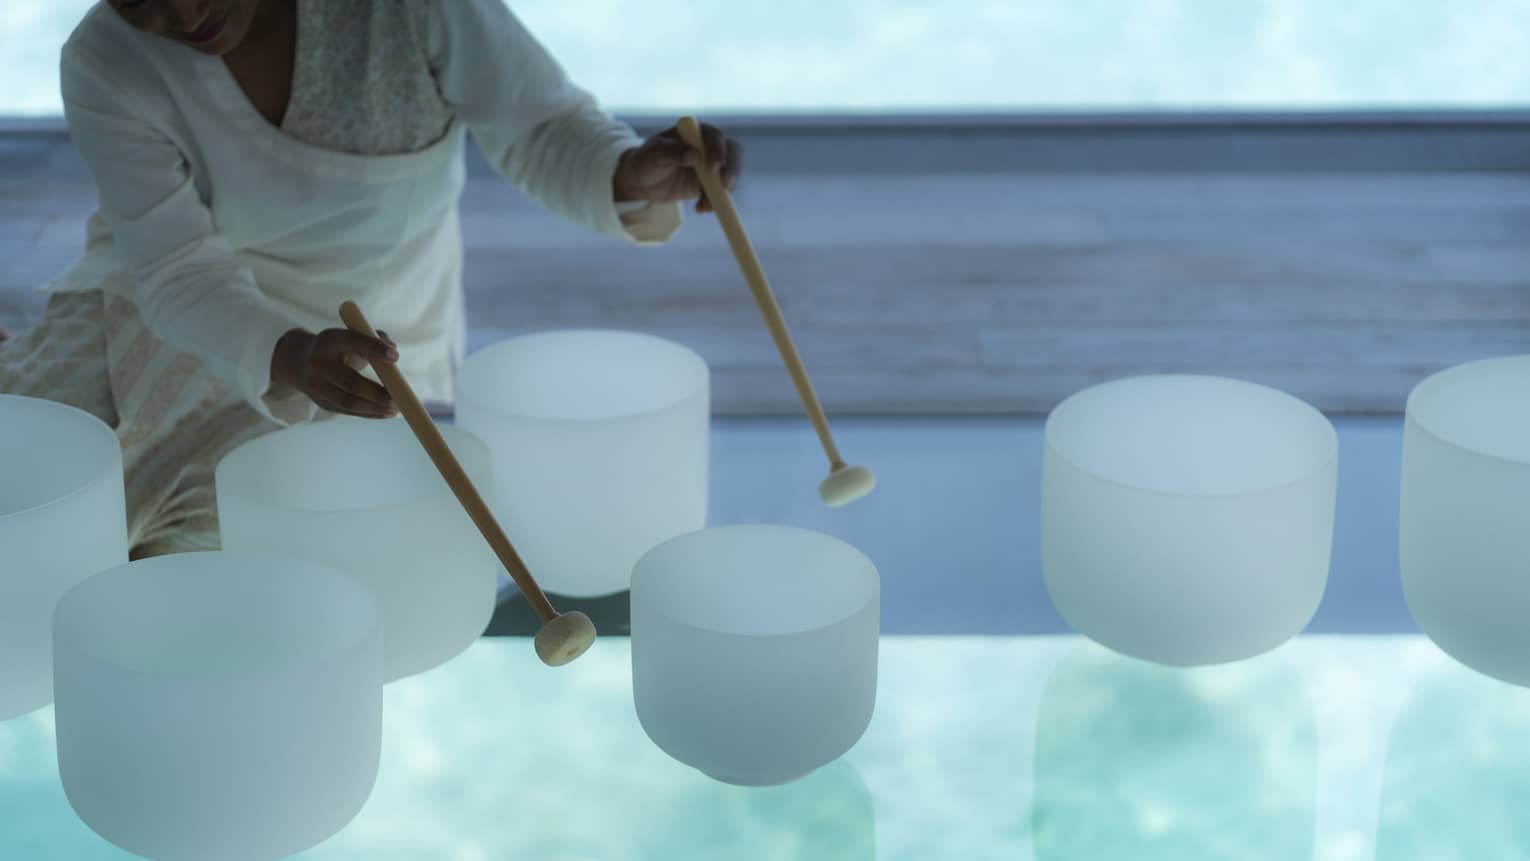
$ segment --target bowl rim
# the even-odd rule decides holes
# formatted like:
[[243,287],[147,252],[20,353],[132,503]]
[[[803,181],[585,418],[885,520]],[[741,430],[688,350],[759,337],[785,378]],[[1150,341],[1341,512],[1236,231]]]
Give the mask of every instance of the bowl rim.
[[[160,683],[182,683],[208,685],[249,682],[274,677],[305,674],[304,667],[343,658],[357,652],[370,640],[376,640],[381,678],[386,678],[383,663],[384,651],[381,636],[384,622],[382,606],[376,594],[358,579],[329,564],[310,559],[262,552],[217,550],[172,554],[135,560],[97,572],[64,592],[54,606],[51,644],[55,652],[73,653],[121,675],[154,680]],[[58,623],[72,601],[79,601],[106,578],[141,577],[147,573],[144,568],[193,565],[197,559],[206,557],[235,558],[257,560],[285,572],[293,572],[293,566],[301,567],[305,578],[328,579],[331,587],[337,586],[349,595],[343,600],[361,605],[365,620],[356,636],[337,640],[333,647],[312,655],[303,663],[264,667],[240,672],[211,675],[158,671],[131,665],[98,649],[88,648],[72,641],[62,641],[58,632],[64,627]]]
[[[655,334],[624,329],[587,327],[537,331],[505,338],[479,348],[465,358],[459,370],[454,388],[455,409],[460,415],[460,405],[465,402],[480,410],[520,422],[559,425],[593,426],[637,420],[664,413],[698,398],[710,400],[711,370],[704,357],[687,345]],[[611,415],[583,418],[520,412],[488,403],[484,398],[475,396],[468,382],[470,362],[483,355],[525,345],[533,340],[549,340],[562,337],[591,336],[617,336],[630,341],[642,341],[662,346],[679,355],[699,374],[699,384],[693,391],[650,408]]]
[[101,437],[103,444],[108,444],[111,451],[115,453],[114,463],[82,484],[61,495],[35,505],[7,512],[0,512],[0,525],[13,518],[18,521],[22,518],[65,503],[79,496],[83,496],[114,477],[120,478],[123,472],[121,444],[114,430],[96,415],[64,402],[18,394],[0,393],[0,401],[8,399],[28,402],[37,409],[52,409],[60,413],[68,413],[86,419],[93,427],[90,432]]
[[[1285,490],[1335,470],[1339,454],[1338,433],[1328,416],[1306,401],[1278,388],[1257,382],[1222,375],[1186,373],[1160,373],[1131,375],[1094,384],[1071,394],[1049,412],[1043,426],[1043,445],[1045,450],[1070,467],[1098,482],[1137,493],[1160,498],[1197,499],[1228,499],[1251,498]],[[1076,398],[1105,387],[1155,379],[1183,379],[1212,380],[1260,389],[1304,410],[1308,417],[1318,419],[1323,429],[1323,455],[1315,460],[1314,465],[1292,477],[1268,484],[1234,490],[1203,492],[1158,489],[1120,480],[1081,465],[1055,444],[1051,430],[1054,416]]]
[[866,577],[867,597],[847,613],[838,614],[824,623],[778,631],[750,632],[722,630],[679,618],[648,597],[634,585],[630,592],[630,600],[635,604],[640,601],[665,619],[666,624],[691,630],[713,637],[733,638],[743,640],[759,640],[800,637],[825,631],[841,625],[873,609],[877,610],[877,628],[880,636],[881,575],[877,567],[867,554],[843,539],[820,531],[789,525],[769,523],[741,523],[701,528],[674,536],[656,545],[640,557],[633,567],[633,584],[649,557],[674,544],[682,543],[702,534],[725,532],[771,532],[796,534],[830,542],[849,552],[858,564],[854,567]]
[[1410,391],[1405,401],[1404,414],[1404,426],[1414,428],[1446,447],[1467,453],[1473,456],[1503,464],[1519,467],[1530,467],[1530,457],[1518,459],[1459,442],[1449,438],[1419,416],[1421,410],[1415,407],[1415,398],[1421,399],[1429,395],[1429,390],[1445,384],[1446,378],[1460,374],[1464,374],[1487,365],[1502,364],[1521,364],[1530,365],[1530,354],[1510,354],[1501,356],[1488,357],[1454,364],[1436,371],[1418,382]]
[[[443,478],[439,487],[398,502],[337,508],[304,506],[275,501],[266,494],[245,492],[239,485],[224,479],[225,469],[243,468],[242,461],[279,442],[276,438],[284,434],[294,435],[327,432],[331,428],[351,424],[344,416],[302,423],[269,431],[247,440],[225,454],[214,469],[215,496],[234,498],[266,510],[303,513],[311,517],[348,516],[359,513],[372,513],[404,509],[424,500],[432,501],[455,496]],[[460,462],[459,443],[472,447],[484,470],[483,476],[475,478],[474,483],[482,491],[484,485],[492,480],[494,469],[492,452],[485,441],[474,432],[459,425],[435,421],[437,427]],[[396,426],[405,427],[411,445],[419,446],[412,433],[401,417],[391,420],[375,420],[355,419],[368,433]]]

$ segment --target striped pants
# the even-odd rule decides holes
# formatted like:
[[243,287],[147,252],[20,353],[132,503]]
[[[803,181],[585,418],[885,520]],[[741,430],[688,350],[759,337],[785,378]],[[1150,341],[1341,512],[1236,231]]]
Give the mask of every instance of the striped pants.
[[132,303],[114,294],[94,290],[53,293],[40,326],[0,342],[0,392],[60,401],[96,415],[115,430],[122,446],[131,558],[220,547],[213,473],[220,459],[239,444],[278,427],[248,406],[233,388],[211,377],[196,358],[170,349],[143,325]]

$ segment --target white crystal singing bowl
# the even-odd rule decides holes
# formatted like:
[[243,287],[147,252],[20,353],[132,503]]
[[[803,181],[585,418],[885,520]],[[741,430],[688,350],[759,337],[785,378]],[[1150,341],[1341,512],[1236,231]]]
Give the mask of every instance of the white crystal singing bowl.
[[684,346],[652,336],[621,331],[577,330],[550,332],[508,339],[468,356],[457,381],[456,410],[458,424],[482,437],[493,454],[496,482],[495,507],[502,525],[542,587],[548,592],[577,597],[607,595],[627,589],[636,559],[662,541],[704,527],[708,500],[709,369],[701,357]]
[[1445,652],[1476,671],[1512,684],[1530,686],[1530,492],[1530,356],[1521,355],[1470,362],[1441,371],[1416,385],[1406,403],[1400,508],[1400,558],[1402,581],[1408,606],[1423,631]]
[[121,449],[115,433],[98,417],[62,403],[14,395],[0,395],[0,721],[41,708],[52,700],[51,619],[59,595],[91,574],[125,563],[129,559]]
[[[385,678],[390,681],[426,671],[460,654],[483,633],[495,608],[498,564],[491,550],[404,421],[340,417],[270,433],[241,445],[218,465],[216,483],[223,549],[260,552],[271,548],[285,555],[325,562],[373,589],[380,601],[385,625]],[[448,426],[440,429],[455,456],[486,497],[491,491],[491,466],[487,448],[469,432]]]
[[641,725],[654,743],[675,759],[726,783],[751,786],[777,785],[797,779],[840,757],[860,738],[872,717],[877,683],[880,585],[876,568],[866,556],[841,540],[806,530],[777,526],[733,526],[698,531],[666,541],[643,556],[632,573],[631,644],[634,699]]
[[1052,600],[1068,623],[1097,642],[1129,656],[1172,665],[1213,664],[1249,658],[1280,645],[1304,628],[1317,609],[1326,586],[1331,553],[1337,473],[1337,435],[1327,418],[1305,402],[1270,387],[1232,379],[1192,375],[1153,375],[1116,380],[1081,391],[1059,404],[1046,421],[1042,489],[1042,557],[1044,578]]
[[58,765],[68,800],[87,826],[122,849],[154,859],[275,859],[315,845],[345,826],[363,806],[375,784],[381,749],[383,631],[377,601],[362,585],[317,562],[254,554],[209,552],[168,555],[137,561],[91,577],[67,593],[57,605],[54,634]]

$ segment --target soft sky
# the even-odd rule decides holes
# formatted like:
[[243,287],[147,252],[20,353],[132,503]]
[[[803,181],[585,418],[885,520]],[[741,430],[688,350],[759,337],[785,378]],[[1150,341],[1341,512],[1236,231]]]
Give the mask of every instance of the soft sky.
[[[1530,0],[688,0],[678,3],[649,0],[513,0],[512,6],[581,83],[618,110],[1022,110],[1026,109],[1530,106]],[[0,55],[6,63],[0,113],[57,113],[57,48],[89,2],[85,0],[12,0],[0,4]]]

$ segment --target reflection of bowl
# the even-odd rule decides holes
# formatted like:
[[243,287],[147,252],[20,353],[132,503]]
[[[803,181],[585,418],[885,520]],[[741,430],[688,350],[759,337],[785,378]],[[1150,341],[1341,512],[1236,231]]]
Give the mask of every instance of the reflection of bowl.
[[47,400],[0,394],[0,721],[40,708],[52,700],[51,618],[59,595],[86,577],[129,560],[121,449],[115,433],[97,417],[70,406]]
[[1326,586],[1332,541],[1337,470],[1337,438],[1331,423],[1318,411],[1292,396],[1261,385],[1217,377],[1161,375],[1125,379],[1092,387],[1065,400],[1047,417],[1043,473],[1042,520],[1043,571],[1049,593],[1063,617],[1082,633],[1124,654],[1173,665],[1211,664],[1246,658],[1274,648],[1299,632],[1314,615]]
[[1525,799],[1530,797],[1530,750],[1523,741],[1530,733],[1530,690],[1503,683],[1439,656],[1440,664],[1422,678],[1398,714],[1388,737],[1380,801],[1375,858],[1381,861],[1435,861],[1445,859],[1524,859],[1530,850],[1530,836],[1526,833]]
[[[441,669],[392,684],[386,690],[382,775],[364,811],[345,829],[301,857],[307,861],[492,858],[496,861],[591,859],[874,861],[878,839],[869,790],[847,760],[837,761],[792,784],[762,789],[722,785],[668,757],[645,737],[633,707],[629,639],[609,637],[576,662],[577,672],[549,672],[529,649],[506,638],[485,638]],[[0,858],[17,841],[0,828]],[[55,842],[71,837],[69,830],[54,825]],[[6,743],[6,727],[0,726],[0,751]],[[5,775],[0,771],[0,799],[5,795]],[[570,827],[570,811],[578,811],[576,826]]]
[[869,722],[875,701],[879,627],[879,579],[874,564],[856,549],[835,538],[802,529],[774,526],[732,526],[694,532],[668,541],[643,556],[633,572],[631,633],[634,698],[639,719],[651,739],[671,756],[726,783],[768,786],[794,780],[841,756],[861,737]]
[[633,858],[690,858],[695,848],[706,847],[711,858],[748,858],[831,859],[835,861],[876,861],[875,811],[869,792],[858,772],[844,759],[828,765],[789,785],[760,788],[749,788],[720,784],[687,770],[688,781],[647,791],[652,807],[642,830],[630,836]]
[[1451,656],[1480,672],[1511,683],[1530,686],[1530,520],[1530,370],[1530,356],[1515,356],[1461,364],[1425,379],[1411,392],[1406,406],[1400,516],[1400,561],[1404,591],[1410,610],[1424,632]]
[[[240,446],[221,461],[215,476],[224,549],[258,552],[271,547],[286,555],[325,562],[373,589],[380,601],[387,631],[385,673],[389,681],[428,670],[456,656],[484,632],[495,607],[497,563],[492,552],[405,423],[341,417],[266,434]],[[463,430],[444,426],[440,430],[459,462],[485,493],[489,490],[490,458],[482,442]]]
[[275,858],[299,851],[334,834],[362,808],[375,782],[380,753],[382,709],[382,626],[376,599],[362,586],[319,563],[258,555],[218,552],[168,555],[135,562],[90,578],[67,593],[58,604],[54,629],[57,740],[60,775],[72,807],[95,832],[128,851],[159,859]]
[[1038,861],[1076,861],[1080,859],[1304,859],[1313,858],[1318,778],[1318,732],[1316,716],[1302,680],[1279,653],[1240,663],[1189,669],[1165,667],[1116,655],[1093,644],[1087,644],[1056,667],[1043,690],[1036,733],[1032,825]]
[[457,384],[457,422],[483,438],[493,453],[496,484],[495,508],[501,523],[543,588],[553,593],[585,598],[627,590],[636,559],[660,542],[704,526],[708,495],[709,371],[701,357],[681,345],[651,336],[619,331],[580,330],[552,332],[508,339],[472,354],[463,365]]

